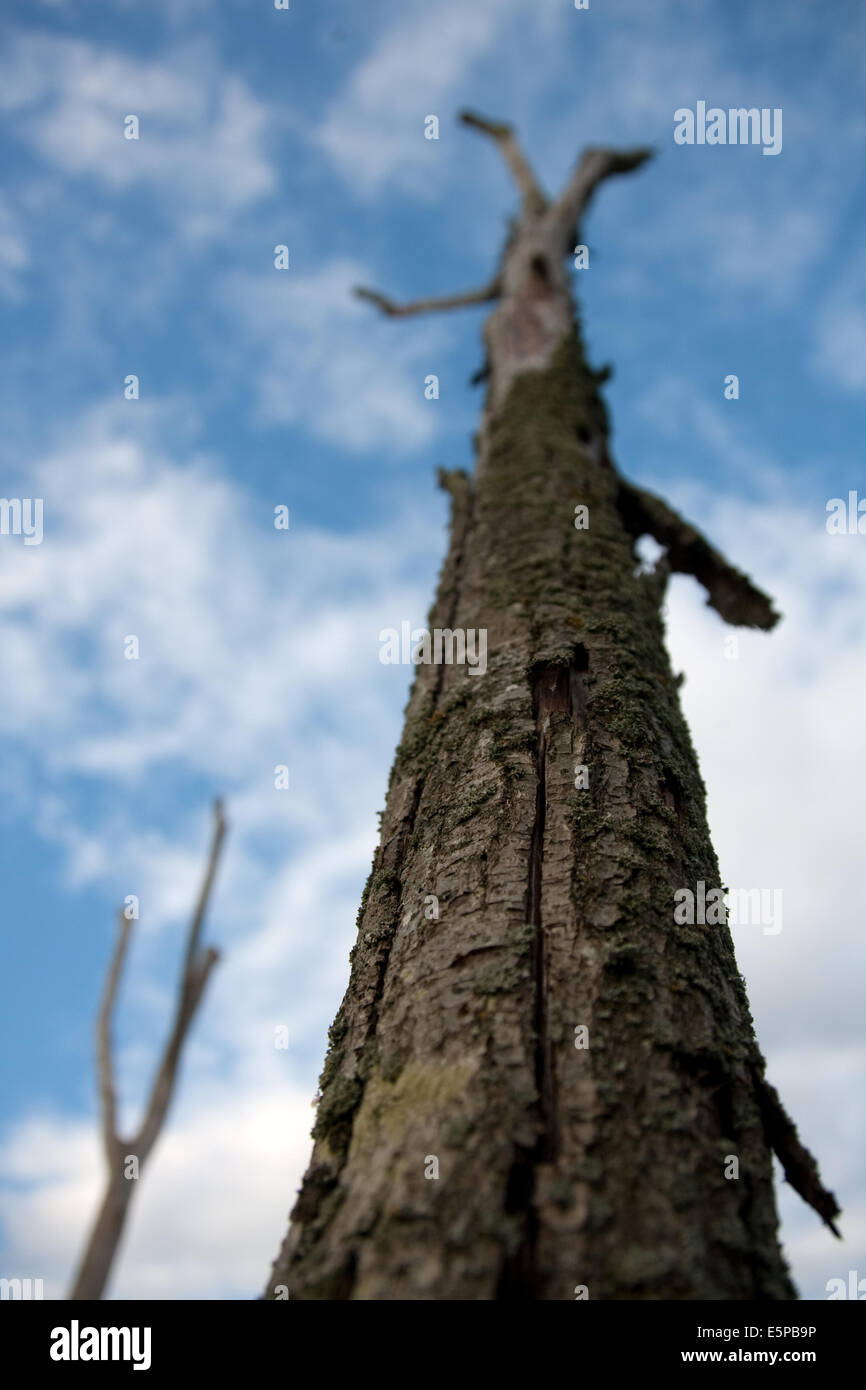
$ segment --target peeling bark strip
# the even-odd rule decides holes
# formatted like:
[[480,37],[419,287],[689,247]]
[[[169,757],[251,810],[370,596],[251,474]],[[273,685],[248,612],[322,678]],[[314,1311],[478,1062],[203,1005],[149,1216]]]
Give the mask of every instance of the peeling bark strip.
[[[777,619],[769,600],[665,503],[624,480],[610,459],[602,380],[585,360],[564,264],[596,185],[642,164],[648,152],[587,151],[559,199],[546,198],[508,127],[468,114],[464,122],[495,140],[515,178],[523,200],[496,275],[480,292],[401,306],[372,290],[361,293],[389,315],[496,300],[485,326],[487,394],[475,475],[439,473],[452,501],[451,539],[428,627],[488,629],[488,670],[480,680],[458,665],[419,666],[389,786],[380,842],[359,915],[350,982],[330,1035],[311,1162],[265,1294],[306,1299],[572,1299],[577,1284],[605,1299],[790,1299],[796,1297],[777,1240],[771,1152],[778,1152],[789,1180],[830,1225],[838,1210],[765,1076],[729,932],[674,923],[674,892],[687,882],[721,882],[706,823],[704,791],[665,647],[661,609],[669,571],[692,573],[726,621],[769,629]],[[636,574],[635,540],[649,532],[667,548],[652,574]],[[418,908],[429,893],[439,901],[439,919],[428,922]],[[589,508],[589,529],[573,527],[577,504]],[[438,1159],[439,1180],[424,1177],[430,1155]],[[739,1178],[724,1176],[730,1155],[739,1159]],[[574,773],[589,768],[588,787]]]

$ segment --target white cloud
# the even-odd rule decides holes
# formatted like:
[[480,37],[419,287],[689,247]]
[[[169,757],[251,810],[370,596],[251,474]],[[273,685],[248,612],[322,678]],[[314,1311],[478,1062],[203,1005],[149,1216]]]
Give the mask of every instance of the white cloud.
[[[841,1247],[789,1187],[779,1187],[784,1241],[803,1297],[826,1298],[825,1281],[857,1265],[866,1271],[866,1224],[858,1156],[863,1125],[862,1078],[866,1067],[859,982],[866,964],[862,922],[862,780],[860,771],[866,762],[866,734],[860,712],[866,676],[866,551],[862,536],[829,536],[821,496],[812,504],[797,500],[777,462],[758,445],[746,443],[724,411],[700,398],[682,381],[667,377],[640,402],[641,413],[667,438],[673,433],[700,439],[728,477],[748,479],[748,494],[738,498],[692,479],[658,489],[730,559],[771,596],[783,619],[770,634],[729,628],[706,606],[704,591],[690,577],[675,576],[668,598],[668,640],[675,669],[686,673],[682,701],[707,787],[710,824],[724,882],[734,888],[782,889],[783,928],[777,936],[745,924],[732,930],[769,1074],[843,1210]],[[739,643],[735,660],[727,655],[732,634]]]
[[429,443],[436,430],[436,407],[424,399],[424,377],[438,370],[448,330],[439,321],[428,319],[401,330],[351,293],[354,285],[371,283],[368,271],[352,262],[341,258],[310,272],[295,269],[254,274],[239,271],[227,278],[222,298],[236,331],[242,334],[248,360],[252,361],[258,413],[265,421],[301,424],[311,435],[354,451],[384,449],[405,454]]
[[[296,949],[285,906],[296,900],[295,920],[303,938],[311,916],[355,915],[345,896],[367,869],[375,835],[371,808],[382,795],[407,675],[379,663],[379,630],[405,617],[422,620],[442,541],[440,525],[397,516],[370,532],[337,536],[308,527],[293,508],[291,532],[274,531],[272,500],[253,502],[202,457],[179,465],[158,448],[162,415],[138,404],[96,412],[65,430],[62,444],[32,466],[49,518],[42,546],[28,549],[7,537],[0,614],[0,644],[10,696],[0,713],[0,732],[46,769],[26,808],[36,827],[68,855],[70,883],[109,886],[117,901],[134,890],[142,900],[142,950],[155,930],[184,921],[197,884],[205,840],[204,807],[184,796],[174,814],[159,790],[168,778],[190,777],[225,794],[231,826],[221,902],[224,924],[249,947],[250,901],[259,902],[256,920],[276,966]],[[100,813],[69,801],[83,773],[106,789]],[[262,838],[291,856],[292,872],[274,897],[272,883],[280,882],[276,851],[259,849]],[[140,789],[157,798],[159,831],[142,818]],[[291,770],[288,793],[274,790],[274,767],[285,762]],[[140,660],[125,661],[122,640],[131,633],[140,637]],[[332,905],[317,912],[311,890]]]
[[785,475],[773,456],[759,444],[748,441],[734,422],[730,413],[697,393],[685,378],[670,374],[659,377],[637,402],[637,412],[664,438],[698,440],[717,458],[724,477],[756,483],[767,491],[783,485]]
[[386,27],[369,55],[356,67],[345,87],[327,112],[316,133],[317,144],[328,153],[344,178],[362,195],[376,197],[385,183],[395,178],[418,195],[429,190],[429,156],[440,147],[424,139],[424,117],[437,114],[443,127],[451,123],[455,94],[476,62],[488,53],[491,46],[521,7],[512,0],[478,0],[470,7],[457,0],[446,0],[434,6],[424,6]]
[[[308,1157],[313,1112],[306,1089],[273,1078],[250,1095],[229,1084],[190,1104],[187,1099],[159,1143],[133,1197],[128,1227],[107,1296],[114,1298],[169,1299],[254,1298],[263,1290],[270,1263],[277,1253],[290,1207]],[[23,1189],[0,1193],[0,1212],[6,1231],[4,1274],[45,1279],[45,1298],[63,1298],[101,1196],[102,1157],[93,1127],[56,1114],[27,1120],[0,1147],[2,1167]]]
[[737,286],[762,288],[778,296],[793,298],[802,282],[803,275],[813,262],[826,253],[824,219],[808,209],[792,206],[756,212],[745,207],[721,209],[717,206],[705,211],[696,230],[704,241],[713,248],[715,273]]
[[[796,1283],[801,1299],[827,1300],[830,1294],[829,1281],[843,1279],[847,1294],[850,1287],[850,1271],[855,1270],[855,1284],[866,1277],[866,1203],[861,1198],[846,1207],[840,1222],[842,1241],[834,1239],[821,1224],[813,1220],[804,1222],[796,1204],[800,1203],[799,1197],[786,1185],[782,1188],[780,1205],[784,1218],[794,1230],[785,1245],[788,1259],[797,1274]],[[861,1301],[864,1295],[862,1290],[857,1293]],[[862,1080],[862,1067],[859,1074]]]
[[5,199],[0,199],[0,294],[10,299],[18,299],[22,292],[20,273],[26,268],[30,260],[29,249],[20,226],[19,220]]
[[[0,625],[4,678],[16,692],[0,712],[0,735],[14,739],[43,770],[22,813],[68,857],[71,884],[95,883],[116,898],[137,891],[142,907],[119,1024],[122,1113],[131,1124],[167,1026],[180,934],[198,885],[207,833],[206,807],[190,796],[159,795],[166,774],[215,785],[227,795],[230,832],[206,935],[224,950],[184,1061],[183,1094],[145,1182],[115,1292],[117,1296],[254,1296],[280,1241],[309,1144],[310,1097],[324,1051],[325,1033],[345,984],[358,900],[375,841],[374,809],[382,800],[408,673],[379,663],[379,630],[405,617],[422,621],[442,542],[441,527],[402,516],[361,534],[338,536],[306,527],[294,508],[290,533],[274,532],[272,502],[256,501],[228,482],[211,459],[174,461],[159,447],[160,434],[178,415],[139,404],[101,409],[63,429],[58,445],[31,466],[49,517],[44,544],[29,550],[7,537]],[[13,1174],[33,1171],[29,1191],[4,1190],[7,1248],[4,1261],[62,1287],[96,1197],[97,1150],[81,1120],[60,1116],[45,1122],[24,1114],[5,1139]],[[141,661],[123,661],[121,640],[128,631],[141,635]],[[75,799],[82,771],[101,789],[84,807]],[[290,764],[290,792],[274,791],[274,765]],[[273,1030],[277,1023],[290,1027],[289,1053],[274,1051]]]
[[[377,665],[378,628],[426,611],[442,533],[409,517],[345,537],[306,527],[293,509],[293,532],[275,536],[266,503],[230,483],[212,458],[166,456],[163,418],[140,403],[72,424],[34,472],[46,499],[46,540],[38,550],[4,549],[0,649],[5,671],[0,731],[20,741],[40,769],[22,813],[66,854],[72,884],[144,885],[131,1001],[148,1014],[149,1030],[121,1049],[125,1107],[141,1095],[166,1018],[166,961],[199,879],[207,811],[159,790],[178,773],[227,792],[232,829],[214,904],[212,936],[226,947],[188,1051],[180,1100],[143,1184],[114,1296],[253,1296],[263,1285],[308,1148],[310,1078],[345,981],[360,880],[368,865],[406,678]],[[684,487],[685,510],[778,600],[786,619],[773,635],[742,634],[739,662],[724,660],[723,627],[691,581],[676,580],[670,604],[673,659],[689,673],[683,696],[709,788],[711,822],[726,882],[784,887],[785,928],[778,938],[742,927],[735,936],[772,1077],[851,1217],[843,1259],[812,1214],[783,1192],[790,1247],[812,1289],[866,1243],[866,1216],[853,1160],[863,1125],[852,1103],[863,1063],[856,1038],[861,797],[864,575],[860,538],[827,538],[823,513],[770,499],[749,505]],[[115,189],[160,188],[188,231],[210,232],[274,187],[260,103],[198,44],[150,64],[74,40],[27,37],[3,68],[0,102],[53,169]],[[369,275],[347,260],[313,270],[226,278],[221,299],[262,418],[291,423],[352,450],[419,448],[432,440],[435,416],[420,388],[449,329],[427,321],[400,331],[348,297],[351,284]],[[436,147],[422,140],[423,115],[438,112],[446,130],[467,78],[491,74],[517,110],[538,78],[524,59],[503,63],[502,28],[521,7],[486,2],[468,11],[451,2],[401,17],[382,34],[326,113],[316,136],[348,183],[374,197],[391,178],[423,194]],[[9,1132],[2,1153],[29,1190],[1,1197],[14,1271],[46,1275],[60,1292],[97,1196],[100,1161],[92,1127],[71,1116],[25,1117]],[[552,143],[561,174],[585,138],[654,134],[669,105],[669,81],[696,52],[706,77],[716,53],[630,39],[589,74]],[[716,183],[683,208],[687,234],[707,240],[707,264],[735,284],[779,288],[810,264],[820,227],[802,207],[758,213],[720,205]],[[659,420],[678,418],[725,462],[774,488],[781,471],[758,445],[746,449],[722,415],[669,382],[667,398],[646,402]],[[823,318],[825,367],[859,390],[863,332],[856,308],[836,305]],[[0,260],[17,276],[27,254],[16,223],[0,224]],[[108,794],[81,818],[73,798],[81,772]],[[290,762],[293,791],[282,801],[271,785],[274,762]],[[142,636],[142,662],[123,663],[120,642],[130,630]],[[142,114],[142,141],[122,140],[122,115]],[[273,1025],[290,1025],[290,1054],[273,1052]],[[526,24],[554,22],[554,4]],[[148,816],[134,793],[147,788]]]
[[814,361],[817,368],[839,386],[858,393],[866,387],[866,310],[855,303],[829,305],[819,314],[816,349]]
[[[226,860],[217,916],[230,940],[187,1061],[185,1095],[143,1187],[140,1218],[123,1261],[115,1296],[248,1296],[258,1291],[278,1243],[307,1147],[309,1062],[289,1054],[290,1094],[274,1089],[273,1026],[288,1023],[293,1046],[319,1061],[324,1032],[344,986],[357,892],[374,841],[370,810],[382,793],[390,734],[373,694],[382,671],[363,649],[387,616],[423,598],[401,587],[398,562],[374,538],[282,537],[305,554],[304,605],[284,610],[292,632],[332,631],[340,649],[308,657],[301,638],[284,655],[269,629],[280,628],[287,552],[268,560],[248,504],[215,474],[180,468],[124,442],[103,418],[89,428],[109,429],[100,453],[88,431],[42,467],[43,479],[74,477],[77,483],[54,495],[81,520],[70,536],[45,539],[42,557],[71,576],[72,622],[97,625],[118,582],[165,626],[154,648],[163,696],[155,709],[180,757],[176,728],[199,731],[181,754],[194,764],[228,743],[238,763],[233,861]],[[853,983],[864,953],[859,918],[859,770],[866,756],[859,706],[866,675],[866,553],[853,538],[827,536],[823,517],[794,504],[747,504],[689,485],[683,508],[778,600],[786,619],[773,635],[741,633],[739,660],[725,660],[724,628],[691,581],[677,580],[670,601],[670,639],[675,665],[687,669],[684,701],[709,789],[711,823],[726,883],[784,889],[784,929],[778,937],[744,926],[734,936],[772,1077],[854,1221],[846,1233],[859,1242],[853,1133],[845,1120],[862,1061],[857,1042],[859,1005]],[[34,1166],[30,1195],[4,1199],[16,1268],[61,1282],[95,1197],[95,1154],[79,1121],[54,1118],[50,1132],[25,1118],[7,1140],[7,1155]],[[154,889],[152,912],[182,916],[198,876],[202,816],[191,826],[142,836],[131,823],[114,851]],[[292,768],[303,778],[315,766],[316,782],[276,821],[268,777],[274,741],[293,742],[311,702],[336,725],[335,733],[303,732],[311,744]],[[792,1251],[811,1290],[832,1276],[838,1256],[804,1213],[787,1217]],[[17,604],[38,598],[42,625],[30,638],[40,651],[60,647],[61,605],[52,605],[53,572],[28,584],[13,565],[11,591]],[[70,767],[92,759],[93,737],[75,734],[90,676],[54,712],[65,733]],[[131,687],[123,746],[140,776],[150,764],[140,751],[141,720],[155,712],[145,694]],[[255,837],[280,825],[300,839],[282,870],[254,854]],[[104,491],[140,519],[137,549],[126,532],[108,543]],[[382,598],[353,603],[351,619],[334,626],[333,597],[365,576]],[[139,1094],[152,1060],[139,1047],[124,1056],[128,1097]],[[347,682],[366,733],[362,748],[339,719]],[[110,691],[114,658],[101,650],[97,679]],[[155,990],[151,1000],[155,1025],[168,996]],[[241,670],[252,673],[237,699],[230,688]],[[109,833],[97,823],[87,831],[93,847]],[[221,637],[207,637],[214,610],[220,614]],[[159,942],[141,939],[146,968]],[[38,727],[45,711],[34,697],[30,717]],[[28,736],[24,709],[17,709],[18,736]],[[256,556],[256,575],[244,563],[245,553]],[[105,867],[94,849],[93,872]]]
[[864,1118],[860,1099],[866,1052],[863,1047],[860,987],[866,956],[862,927],[862,768],[866,759],[866,734],[860,713],[866,673],[866,551],[857,538],[827,536],[823,511],[787,502],[752,504],[714,498],[707,489],[685,488],[683,510],[775,599],[785,618],[771,634],[740,632],[738,660],[727,660],[723,643],[730,630],[704,607],[702,593],[691,579],[676,580],[669,604],[669,637],[675,668],[687,672],[682,698],[708,789],[710,822],[725,884],[783,890],[783,930],[776,936],[746,925],[732,929],[740,970],[745,974],[758,1037],[768,1061],[768,1073],[843,1208],[843,1248],[788,1189],[782,1190],[783,1232],[804,1297],[823,1297],[824,1281],[858,1262],[866,1270],[866,1223],[863,1219],[862,1179],[856,1160]]
[[[92,179],[116,192],[142,184],[163,193],[163,205],[191,236],[209,235],[225,229],[225,220],[275,188],[274,170],[265,152],[266,125],[272,117],[239,77],[219,70],[207,46],[197,42],[149,62],[77,38],[31,33],[17,36],[0,68],[0,110],[15,116],[15,132],[66,177]],[[131,113],[140,119],[140,139],[124,138],[124,118]]]
[[[45,506],[45,539],[38,548],[5,541],[7,563],[0,602],[6,652],[17,673],[17,685],[0,714],[0,727],[26,741],[38,741],[47,719],[67,737],[55,753],[59,768],[132,778],[170,758],[213,772],[215,737],[220,727],[244,732],[218,753],[222,775],[231,780],[248,773],[252,739],[268,748],[268,763],[279,748],[288,721],[310,714],[320,686],[352,666],[376,672],[382,599],[404,574],[413,548],[434,555],[436,532],[418,521],[391,521],[378,536],[338,537],[307,526],[295,512],[291,532],[274,531],[273,506],[292,497],[253,500],[232,485],[207,458],[193,456],[180,466],[165,457],[149,428],[147,405],[132,403],[92,414],[30,470]],[[87,644],[92,661],[69,662],[68,642],[74,638]],[[123,657],[125,636],[139,638],[140,660]]]
[[866,1048],[859,1039],[849,1042],[821,1041],[819,1030],[804,1019],[799,1042],[777,1053],[773,1059],[774,1082],[787,1100],[803,1139],[820,1158],[822,1176],[843,1210],[837,1224],[843,1240],[836,1240],[786,1183],[780,1183],[779,1196],[787,1254],[796,1271],[800,1296],[807,1299],[827,1299],[827,1281],[843,1277],[847,1285],[849,1269],[855,1268],[866,1278],[866,1209],[860,1160],[861,1138],[866,1120],[863,1079],[866,1068]]

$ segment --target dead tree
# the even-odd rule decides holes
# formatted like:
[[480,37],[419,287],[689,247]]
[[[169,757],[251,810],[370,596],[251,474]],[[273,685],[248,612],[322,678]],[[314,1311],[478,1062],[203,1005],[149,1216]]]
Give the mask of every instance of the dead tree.
[[[495,300],[484,327],[487,391],[474,474],[442,472],[452,505],[450,546],[429,623],[447,634],[487,629],[487,673],[457,663],[419,664],[389,785],[380,842],[362,902],[348,988],[330,1033],[310,1163],[265,1295],[307,1299],[573,1299],[576,1291],[598,1299],[795,1299],[778,1241],[771,1154],[776,1152],[790,1182],[830,1226],[838,1208],[767,1080],[727,925],[678,924],[673,915],[677,889],[722,886],[706,820],[704,790],[664,642],[662,601],[670,571],[694,575],[725,622],[767,630],[778,620],[768,599],[664,501],[623,478],[610,457],[606,411],[580,337],[566,266],[592,195],[604,180],[642,167],[650,151],[587,149],[558,199],[543,194],[509,127],[466,113],[462,121],[492,138],[511,169],[523,200],[495,277],[478,291],[401,305],[370,289],[358,293],[393,317]],[[665,549],[651,573],[639,572],[635,542],[653,536]]]
[[118,915],[118,935],[99,1010],[96,1033],[102,1137],[108,1171],[106,1190],[68,1297],[72,1300],[100,1300],[121,1240],[135,1186],[163,1126],[173,1093],[182,1049],[211,972],[220,955],[214,947],[200,948],[199,940],[225,834],[225,822],[220,801],[214,803],[214,828],[209,858],[198,900],[191,918],[173,1025],[158,1067],[140,1127],[135,1135],[125,1139],[118,1133],[111,1028],[115,1000],[130,941],[132,922],[122,910]]

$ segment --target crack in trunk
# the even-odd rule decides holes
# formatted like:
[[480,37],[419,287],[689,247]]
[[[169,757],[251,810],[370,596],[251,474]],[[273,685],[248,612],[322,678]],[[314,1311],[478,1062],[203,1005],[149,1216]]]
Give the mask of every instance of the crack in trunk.
[[549,945],[543,907],[545,837],[548,829],[548,789],[556,751],[555,736],[558,717],[570,725],[571,742],[585,720],[585,694],[580,674],[589,668],[585,649],[578,645],[571,664],[543,663],[530,672],[536,735],[536,802],[529,857],[526,921],[534,930],[532,1031],[534,1035],[534,1069],[537,1104],[538,1135],[533,1148],[517,1144],[508,1177],[505,1201],[505,1213],[522,1222],[520,1245],[504,1261],[497,1291],[498,1300],[537,1298],[537,1248],[540,1226],[536,1202],[538,1166],[556,1161],[558,1124],[556,1075],[549,1024]]

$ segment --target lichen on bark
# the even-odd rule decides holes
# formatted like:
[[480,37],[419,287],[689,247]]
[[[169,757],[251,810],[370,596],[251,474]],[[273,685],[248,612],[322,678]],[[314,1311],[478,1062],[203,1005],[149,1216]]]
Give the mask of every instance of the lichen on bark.
[[[725,619],[767,628],[776,620],[768,600],[669,507],[624,480],[609,456],[606,408],[582,345],[560,261],[570,213],[529,190],[497,280],[501,301],[487,323],[488,393],[475,474],[439,473],[452,503],[451,539],[429,621],[431,627],[487,630],[488,665],[482,677],[459,665],[419,665],[408,703],[343,1001],[322,1076],[313,1158],[268,1288],[286,1283],[293,1298],[565,1299],[582,1283],[593,1298],[788,1299],[796,1296],[778,1245],[771,1149],[781,1150],[789,1177],[829,1222],[837,1209],[768,1085],[728,927],[683,926],[673,921],[674,892],[682,886],[721,883],[706,819],[704,790],[665,645],[662,603],[669,568],[694,572]],[[574,198],[607,172],[623,172],[641,160],[595,151],[574,177]],[[653,574],[638,573],[635,539],[654,528],[668,549]],[[440,914],[430,921],[418,909],[433,894]],[[588,507],[588,527],[574,527],[577,506]],[[738,1179],[725,1176],[730,1155],[738,1159]],[[589,768],[589,786],[576,782],[577,766]],[[424,1172],[435,1156],[439,1178]]]

